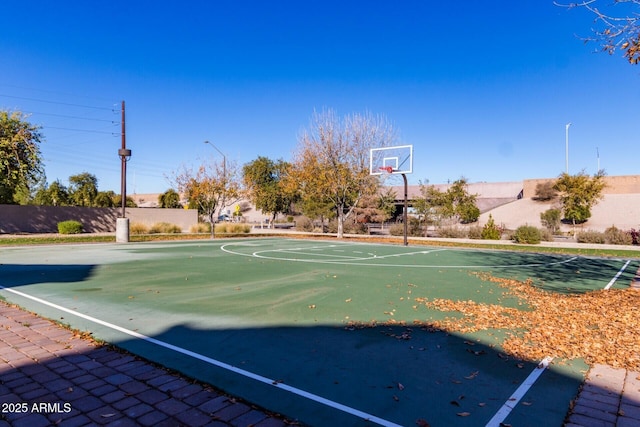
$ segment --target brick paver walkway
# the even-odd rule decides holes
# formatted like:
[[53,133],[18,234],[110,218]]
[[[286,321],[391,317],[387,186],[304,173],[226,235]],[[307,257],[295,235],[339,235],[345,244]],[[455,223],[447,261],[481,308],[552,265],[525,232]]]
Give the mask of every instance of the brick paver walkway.
[[101,346],[51,322],[4,303],[0,303],[0,427],[35,427],[57,425],[65,427],[105,425],[110,426],[229,426],[283,427],[291,423],[188,379],[127,354]]

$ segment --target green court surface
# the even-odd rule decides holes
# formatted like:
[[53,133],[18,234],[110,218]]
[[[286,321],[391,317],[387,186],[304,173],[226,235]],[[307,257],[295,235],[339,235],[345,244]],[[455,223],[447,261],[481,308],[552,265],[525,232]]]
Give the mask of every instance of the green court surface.
[[479,279],[475,273],[486,272],[502,278],[532,279],[535,285],[552,292],[574,293],[606,288],[628,287],[640,261],[470,249],[402,246],[348,242],[266,238],[210,241],[0,248],[0,296],[44,316],[92,332],[94,336],[309,426],[419,425],[423,421],[432,426],[466,426],[510,424],[520,426],[561,425],[571,400],[575,397],[587,367],[580,361],[552,361],[547,369],[537,369],[542,360],[518,361],[501,353],[500,343],[506,332],[497,330],[473,334],[446,333],[416,324],[449,316],[416,303],[416,298],[463,300],[520,307],[516,298],[505,298],[499,285]]

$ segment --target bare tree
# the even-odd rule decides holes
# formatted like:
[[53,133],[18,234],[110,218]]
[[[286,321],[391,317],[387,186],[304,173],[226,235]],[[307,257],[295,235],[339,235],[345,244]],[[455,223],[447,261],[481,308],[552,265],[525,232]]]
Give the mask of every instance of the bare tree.
[[370,148],[389,146],[396,140],[396,132],[392,125],[383,117],[373,115],[369,113],[348,115],[340,119],[333,110],[327,110],[319,113],[315,112],[312,117],[310,128],[300,136],[297,149],[289,176],[289,185],[294,185],[298,190],[303,202],[311,200],[326,200],[332,204],[338,221],[338,238],[343,237],[344,221],[351,215],[363,196],[375,194],[378,186],[378,180],[370,176],[368,164]]
[[584,38],[584,42],[593,41],[598,42],[604,51],[611,54],[618,50],[624,51],[624,57],[632,64],[638,64],[640,60],[640,0],[611,0],[601,3],[603,7],[598,7],[597,0],[586,0],[575,3],[565,3],[553,2],[558,6],[569,8],[583,8],[591,12],[595,17],[596,28],[592,29],[593,37]]

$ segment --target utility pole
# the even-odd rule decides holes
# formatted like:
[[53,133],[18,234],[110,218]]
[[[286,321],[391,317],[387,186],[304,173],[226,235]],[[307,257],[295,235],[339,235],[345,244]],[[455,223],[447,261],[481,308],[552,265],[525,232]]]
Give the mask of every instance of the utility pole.
[[126,148],[126,138],[125,115],[125,101],[123,100],[121,104],[121,148],[118,150],[118,154],[121,159],[121,217],[117,219],[116,228],[116,242],[129,242],[129,226],[128,219],[126,219],[126,165],[131,156],[131,150]]

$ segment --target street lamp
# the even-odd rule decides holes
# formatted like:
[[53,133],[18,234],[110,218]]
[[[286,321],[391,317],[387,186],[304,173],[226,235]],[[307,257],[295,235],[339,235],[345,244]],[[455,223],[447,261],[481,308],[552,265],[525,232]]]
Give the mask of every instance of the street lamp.
[[565,134],[566,146],[566,151],[565,155],[566,159],[565,164],[566,162],[566,174],[570,173],[569,172],[569,128],[571,125],[571,123],[567,123],[565,127],[565,131],[566,135]]
[[[203,143],[208,144],[216,150],[223,158],[223,181],[222,179],[223,186],[223,190],[226,194],[226,157],[222,151],[217,148],[217,147],[208,140]],[[223,202],[218,213],[219,216],[220,214],[224,208],[224,200],[227,196],[223,196]],[[213,224],[211,224],[212,228],[212,234],[213,232]]]
[[225,181],[226,183],[226,156],[213,144],[209,141],[208,140],[203,142],[206,144],[208,144],[216,150],[223,158],[223,178]]

